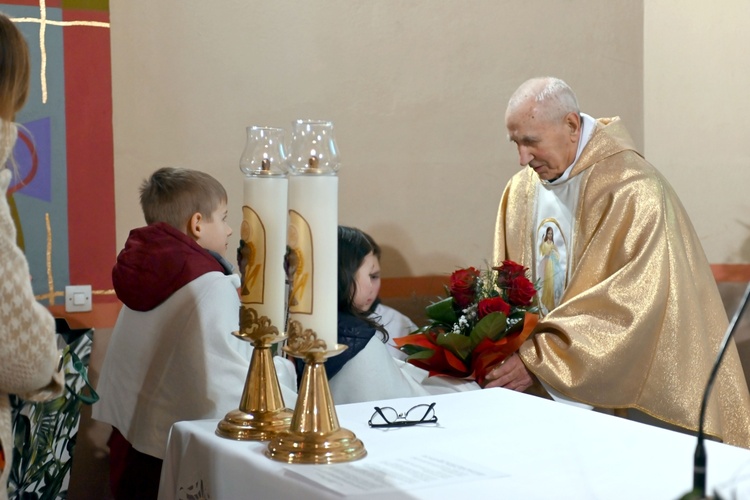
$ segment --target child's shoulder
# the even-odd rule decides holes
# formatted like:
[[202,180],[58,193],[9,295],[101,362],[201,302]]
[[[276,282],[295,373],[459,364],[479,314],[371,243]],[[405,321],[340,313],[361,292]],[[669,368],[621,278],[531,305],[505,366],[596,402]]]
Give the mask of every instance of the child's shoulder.
[[240,277],[236,274],[225,274],[219,271],[210,271],[196,277],[184,286],[203,289],[210,289],[213,293],[219,290],[226,291],[230,290],[234,293],[236,293],[241,284]]

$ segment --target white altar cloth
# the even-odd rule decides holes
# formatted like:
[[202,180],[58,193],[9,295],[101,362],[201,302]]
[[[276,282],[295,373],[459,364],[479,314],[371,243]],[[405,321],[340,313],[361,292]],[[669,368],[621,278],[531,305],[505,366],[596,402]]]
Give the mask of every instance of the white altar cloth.
[[[367,457],[347,464],[317,465],[286,464],[265,458],[266,442],[236,442],[215,436],[217,420],[176,423],[172,429],[162,473],[159,498],[163,500],[186,499],[193,495],[214,500],[255,499],[433,499],[480,498],[556,499],[676,499],[692,487],[693,455],[696,443],[695,437],[502,389],[489,389],[480,391],[336,406],[340,425],[354,432],[367,448]],[[357,468],[379,467],[384,463],[426,461],[430,457],[458,468],[476,466],[477,475],[433,482],[429,479],[406,484],[388,476],[378,478],[379,490],[344,496],[299,476],[310,470],[342,475]],[[720,492],[724,498],[750,498],[750,450],[707,441],[708,473],[708,493]],[[366,424],[376,406],[391,406],[402,412],[417,404],[434,402],[438,424],[374,430]]]

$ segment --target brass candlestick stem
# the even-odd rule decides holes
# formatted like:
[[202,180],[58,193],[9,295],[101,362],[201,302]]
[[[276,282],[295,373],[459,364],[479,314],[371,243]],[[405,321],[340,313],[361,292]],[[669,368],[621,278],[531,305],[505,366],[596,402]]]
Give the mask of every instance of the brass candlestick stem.
[[269,336],[253,339],[234,331],[234,335],[243,340],[253,342],[254,349],[240,403],[239,408],[229,412],[217,426],[216,434],[225,438],[237,440],[255,440],[259,441],[268,440],[279,433],[288,429],[292,416],[292,409],[285,408],[271,350],[272,344],[282,341],[287,337],[282,335]]
[[365,456],[366,452],[364,445],[351,430],[340,428],[324,365],[325,359],[340,354],[348,347],[337,343],[333,351],[322,351],[294,352],[287,347],[285,350],[295,357],[305,359],[305,365],[297,401],[289,429],[277,434],[270,440],[266,454],[271,459],[288,463],[321,464],[337,463],[357,460]]

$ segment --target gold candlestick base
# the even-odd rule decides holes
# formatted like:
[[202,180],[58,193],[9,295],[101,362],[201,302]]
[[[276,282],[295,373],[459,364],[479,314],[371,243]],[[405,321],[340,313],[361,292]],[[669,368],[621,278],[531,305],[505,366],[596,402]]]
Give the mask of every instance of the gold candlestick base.
[[288,463],[311,464],[327,464],[353,461],[364,457],[367,453],[363,444],[352,432],[339,426],[334,404],[330,391],[324,364],[326,358],[340,354],[348,347],[337,343],[333,351],[318,351],[302,353],[293,352],[288,348],[284,349],[293,356],[305,359],[306,363],[301,382],[300,390],[289,430],[277,434],[270,440],[266,454],[271,459]]
[[243,340],[253,342],[254,349],[239,408],[229,412],[217,426],[216,434],[225,438],[237,440],[260,441],[268,440],[279,433],[288,429],[293,415],[291,408],[285,408],[271,350],[271,345],[284,340],[286,336],[265,337],[253,340],[234,331],[235,336]]

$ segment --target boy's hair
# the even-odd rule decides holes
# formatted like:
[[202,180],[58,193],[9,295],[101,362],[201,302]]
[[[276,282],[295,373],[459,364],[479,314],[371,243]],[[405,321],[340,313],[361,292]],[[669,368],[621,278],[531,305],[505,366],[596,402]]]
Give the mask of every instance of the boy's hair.
[[200,213],[207,221],[211,221],[212,215],[220,203],[227,201],[227,193],[223,186],[212,176],[203,172],[183,168],[165,167],[153,173],[149,179],[144,180],[140,189],[140,201],[143,213],[148,225],[158,222],[164,222],[181,231],[186,231],[188,221],[196,213]]

